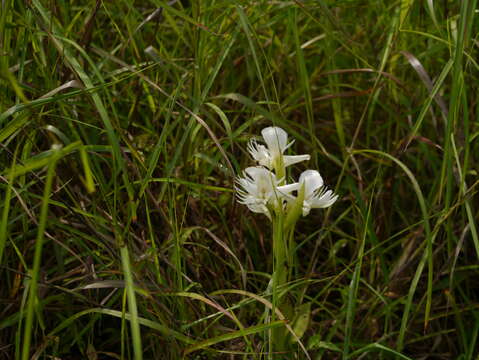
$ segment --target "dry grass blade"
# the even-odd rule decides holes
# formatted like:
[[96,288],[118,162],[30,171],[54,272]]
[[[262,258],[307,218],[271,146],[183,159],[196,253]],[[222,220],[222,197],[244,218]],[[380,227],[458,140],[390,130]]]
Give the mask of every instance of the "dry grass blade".
[[[405,56],[408,61],[413,68],[417,73],[424,84],[430,93],[433,91],[434,85],[430,77],[425,69],[419,60],[412,54],[406,51],[401,51],[400,53]],[[448,113],[447,105],[443,99],[440,94],[435,94],[434,99],[441,110],[444,119],[447,119]]]

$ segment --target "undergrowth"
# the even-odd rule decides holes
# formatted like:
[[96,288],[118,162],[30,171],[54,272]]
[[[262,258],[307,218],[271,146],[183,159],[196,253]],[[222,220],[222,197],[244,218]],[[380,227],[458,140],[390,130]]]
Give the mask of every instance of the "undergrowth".
[[[285,359],[474,359],[478,358],[479,308],[477,209],[478,197],[478,1],[226,1],[23,1],[6,0],[0,4],[0,189],[0,359]],[[299,220],[296,227],[295,274],[283,289],[296,304],[300,342],[293,342],[291,354],[268,354],[268,330],[292,323],[293,319],[269,321],[264,314],[272,299],[267,290],[273,265],[270,222],[263,214],[253,214],[235,201],[234,179],[251,161],[246,149],[248,141],[266,126],[280,126],[296,139],[290,154],[312,154],[308,163],[291,166],[288,177],[295,178],[306,168],[317,168],[340,199],[332,207]]]

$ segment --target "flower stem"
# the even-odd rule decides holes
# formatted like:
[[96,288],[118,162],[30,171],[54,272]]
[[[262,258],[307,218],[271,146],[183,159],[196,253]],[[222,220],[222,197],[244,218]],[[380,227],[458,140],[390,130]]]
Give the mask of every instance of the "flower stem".
[[[275,314],[276,308],[281,308],[282,303],[280,289],[284,287],[288,280],[288,274],[289,270],[288,263],[289,258],[286,240],[287,240],[286,234],[284,230],[284,215],[280,212],[273,220],[273,266],[272,299],[273,308],[272,311],[271,321],[275,321]],[[287,350],[285,341],[287,333],[284,327],[274,329],[271,333],[273,346],[271,350],[275,352]]]

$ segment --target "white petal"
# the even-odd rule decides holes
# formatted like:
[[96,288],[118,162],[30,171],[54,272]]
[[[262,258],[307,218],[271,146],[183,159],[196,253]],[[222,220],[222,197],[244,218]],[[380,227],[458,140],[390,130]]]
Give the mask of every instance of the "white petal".
[[328,190],[318,197],[315,197],[311,199],[311,207],[314,208],[325,208],[331,206],[338,198],[338,196],[333,194],[332,190]]
[[287,156],[283,156],[284,166],[288,166],[302,161],[306,161],[310,159],[310,155],[299,155],[289,156],[285,155]]
[[289,184],[277,187],[277,191],[280,197],[288,201],[289,202],[293,201],[297,198],[295,196],[291,194],[291,192],[299,190],[301,185],[300,183],[292,183],[294,184]]
[[267,177],[271,178],[276,176],[275,175],[265,168],[260,166],[257,166],[253,167],[249,167],[244,170],[244,174],[245,172],[251,179],[256,180],[263,177]]
[[246,204],[247,206],[252,212],[257,213],[261,213],[266,215],[271,219],[270,213],[267,207],[263,204]]
[[278,192],[276,188],[279,182],[274,173],[265,168],[260,166],[248,167],[243,172],[243,178],[236,179],[237,187],[237,197],[239,202],[246,205],[254,212],[260,212],[268,215],[267,205],[271,204],[275,206],[280,204],[285,195]]
[[324,183],[322,178],[318,171],[314,170],[305,170],[300,176],[299,182],[302,183],[304,182],[305,186],[305,199],[307,199],[312,196],[313,192],[322,187]]
[[254,190],[254,185],[252,182],[245,178],[238,178],[236,181],[237,184],[244,189],[244,191],[248,192],[248,193]]
[[289,184],[277,187],[277,189],[280,193],[284,193],[287,194],[293,191],[299,190],[301,184],[299,182],[297,183]]
[[304,201],[303,203],[302,212],[303,217],[307,216],[310,212],[311,208],[310,204],[308,202]]
[[270,167],[271,161],[271,157],[268,149],[263,145],[257,143],[255,139],[252,139],[248,144],[247,148],[249,152],[255,161],[264,166]]
[[278,155],[282,154],[287,147],[288,146],[287,141],[288,134],[282,129],[278,127],[268,127],[262,130],[262,135],[266,143],[272,157],[278,156]]
[[251,211],[257,213],[262,213],[266,214],[269,212],[267,208],[264,204],[246,204]]

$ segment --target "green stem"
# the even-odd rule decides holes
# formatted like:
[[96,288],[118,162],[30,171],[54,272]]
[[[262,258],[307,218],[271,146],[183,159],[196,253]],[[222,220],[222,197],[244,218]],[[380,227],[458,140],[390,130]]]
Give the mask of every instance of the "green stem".
[[276,217],[276,221],[274,221],[273,238],[273,244],[274,266],[274,277],[275,283],[274,283],[277,287],[281,286],[285,284],[287,280],[287,250],[285,241],[283,223],[284,225],[284,219],[282,214]]
[[[275,314],[276,308],[281,308],[282,300],[281,302],[280,289],[288,282],[288,255],[284,226],[284,217],[282,212],[273,219],[273,272],[272,295],[272,304],[273,304],[271,320],[273,323],[275,320]],[[286,350],[286,330],[283,326],[279,328],[273,329],[271,333],[273,346],[269,349],[273,352],[284,351]]]

